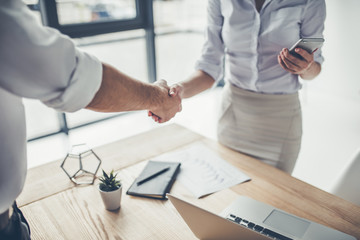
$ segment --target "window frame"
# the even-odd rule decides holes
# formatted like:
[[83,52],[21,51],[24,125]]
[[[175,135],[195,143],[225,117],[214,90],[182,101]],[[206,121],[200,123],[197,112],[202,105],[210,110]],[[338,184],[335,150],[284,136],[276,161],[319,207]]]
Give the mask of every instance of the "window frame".
[[146,53],[147,60],[148,82],[155,82],[157,78],[156,67],[155,33],[154,29],[153,10],[153,0],[135,0],[136,6],[136,17],[132,19],[104,21],[98,22],[81,23],[61,25],[59,22],[57,9],[56,0],[39,0],[39,7],[43,24],[46,26],[52,27],[57,29],[64,34],[70,37],[75,38],[87,37],[97,35],[125,31],[141,29],[145,29]]
[[[59,23],[56,0],[39,0],[38,4],[30,4],[28,5],[31,10],[40,11],[40,13],[43,25],[58,29],[60,32],[73,38],[77,38],[88,37],[102,34],[141,29],[145,29],[146,53],[147,60],[148,80],[150,82],[156,82],[156,63],[155,36],[153,14],[153,0],[135,0],[136,6],[136,17],[131,19],[102,21],[96,22],[69,24],[62,25]],[[119,113],[118,115],[112,116],[78,125],[79,126],[69,127],[67,123],[67,118],[65,113],[58,113],[58,118],[60,130],[29,139],[27,141],[32,141],[60,133],[64,133],[68,135],[70,130],[82,127],[91,124],[126,114],[127,113]]]
[[152,1],[146,0],[134,0],[136,4],[136,17],[131,19],[125,19],[102,21],[97,22],[81,23],[67,24],[63,25],[59,23],[58,12],[56,0],[40,0],[40,5],[42,20],[44,25],[58,29],[61,32],[73,38],[78,38],[92,36],[102,34],[124,31],[139,29],[147,29],[153,27],[152,21],[149,21],[150,16],[152,20]]

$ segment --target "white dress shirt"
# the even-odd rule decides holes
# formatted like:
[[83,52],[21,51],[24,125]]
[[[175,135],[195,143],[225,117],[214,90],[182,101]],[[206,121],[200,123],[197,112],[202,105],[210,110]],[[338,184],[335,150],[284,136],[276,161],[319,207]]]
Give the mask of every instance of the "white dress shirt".
[[[297,92],[301,87],[298,76],[290,73],[281,68],[277,61],[277,56],[283,48],[289,48],[300,38],[310,38],[323,37],[324,23],[326,12],[324,0],[294,0],[290,1],[276,0],[266,0],[260,12],[256,11],[255,0],[208,0],[208,21],[202,55],[196,65],[196,69],[204,71],[218,81],[224,77],[223,60],[226,56],[226,70],[225,79],[234,85],[243,89],[261,93],[278,94],[289,94]],[[314,55],[314,61],[322,64],[323,59],[320,48]]]
[[6,211],[23,189],[27,169],[26,158],[26,130],[24,108],[22,102],[22,97],[38,99],[48,106],[60,111],[73,112],[85,107],[89,104],[100,87],[102,76],[102,69],[101,62],[95,58],[77,49],[72,40],[53,29],[41,26],[27,7],[21,0],[1,0],[0,9],[0,141],[0,213]]

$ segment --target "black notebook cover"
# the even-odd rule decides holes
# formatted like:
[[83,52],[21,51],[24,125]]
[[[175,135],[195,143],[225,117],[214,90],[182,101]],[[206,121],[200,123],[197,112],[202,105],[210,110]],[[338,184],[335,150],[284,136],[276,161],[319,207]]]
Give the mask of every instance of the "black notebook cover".
[[[160,199],[166,199],[166,193],[169,193],[179,171],[181,163],[176,162],[172,162],[152,161],[150,160],[144,168],[143,170],[130,187],[127,192],[128,195]],[[137,184],[139,180],[141,180],[167,167],[170,169],[145,182],[139,185]]]

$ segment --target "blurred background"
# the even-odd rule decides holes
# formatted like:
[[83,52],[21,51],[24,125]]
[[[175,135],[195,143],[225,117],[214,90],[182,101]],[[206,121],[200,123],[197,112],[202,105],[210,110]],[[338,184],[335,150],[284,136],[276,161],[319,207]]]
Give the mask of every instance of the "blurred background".
[[[360,51],[357,45],[360,41],[359,15],[360,1],[354,0],[327,0],[327,16],[325,24],[323,55],[325,59],[320,76],[312,81],[304,82],[300,94],[303,111],[303,138],[301,152],[294,171],[293,176],[322,189],[328,191],[340,171],[350,159],[351,155],[360,147],[360,81],[357,73]],[[58,113],[35,100],[25,99],[28,141],[28,168],[65,157],[71,145],[85,143],[91,147],[95,147],[149,130],[163,125],[155,123],[148,117],[146,111],[142,111],[119,114],[110,114],[96,113],[85,110],[69,114]],[[153,4],[154,36],[154,53],[156,57],[156,79],[165,79],[170,84],[183,80],[192,73],[195,62],[200,55],[206,23],[206,10],[207,0],[155,0]],[[142,81],[152,81],[148,57],[148,38],[153,33],[145,29],[129,30],[85,37],[77,37],[73,39],[80,48],[96,56],[102,61],[109,63],[125,73]],[[80,26],[93,23],[106,23],[119,20],[130,24],[138,18],[139,8],[137,0],[56,0],[58,23],[65,26]],[[216,140],[216,132],[217,114],[222,86],[183,101],[183,111],[167,124],[176,123],[208,137]],[[38,19],[42,22],[37,1],[26,1],[30,5]]]

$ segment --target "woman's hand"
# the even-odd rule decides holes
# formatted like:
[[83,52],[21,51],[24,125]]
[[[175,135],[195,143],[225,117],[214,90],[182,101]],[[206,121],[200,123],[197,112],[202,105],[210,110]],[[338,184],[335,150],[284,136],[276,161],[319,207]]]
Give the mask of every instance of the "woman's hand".
[[295,52],[300,55],[303,59],[298,58],[294,56],[290,53],[288,49],[284,48],[277,57],[278,61],[278,62],[283,69],[293,74],[295,74],[299,75],[304,79],[312,79],[317,76],[320,72],[321,68],[320,64],[314,62],[314,53],[310,54],[306,50],[299,48],[295,48]]

